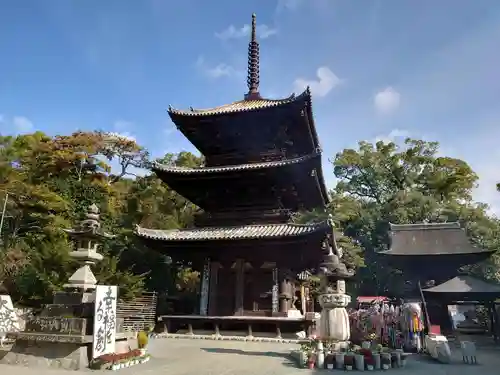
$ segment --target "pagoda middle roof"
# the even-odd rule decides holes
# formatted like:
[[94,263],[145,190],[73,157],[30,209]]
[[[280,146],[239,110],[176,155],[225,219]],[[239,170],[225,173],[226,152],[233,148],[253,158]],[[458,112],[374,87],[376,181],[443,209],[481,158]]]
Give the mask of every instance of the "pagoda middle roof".
[[264,98],[252,99],[246,99],[212,108],[204,109],[197,109],[191,108],[187,110],[176,109],[171,106],[168,111],[171,114],[186,116],[205,116],[243,112],[254,111],[267,108],[277,107],[298,101],[306,99],[310,100],[310,89],[306,88],[304,92],[299,95],[293,94],[286,98],[282,99],[268,99]]
[[171,230],[149,229],[137,226],[135,230],[136,235],[148,239],[164,241],[180,241],[184,242],[191,241],[213,241],[236,240],[276,239],[288,237],[298,237],[310,234],[324,232],[332,230],[331,224],[327,221],[311,224],[295,224],[291,223],[259,225],[250,225],[219,227],[204,227],[189,229],[177,229]]
[[380,255],[407,256],[446,255],[457,255],[476,254],[481,253],[485,254],[491,252],[473,245],[468,239],[465,231],[461,227],[459,222],[450,222],[448,223],[431,223],[409,224],[390,224],[391,245],[389,250],[379,253]]
[[154,171],[176,173],[184,175],[197,175],[221,172],[231,172],[247,170],[254,170],[272,168],[281,167],[300,163],[312,159],[321,155],[318,151],[301,157],[274,161],[264,162],[233,165],[213,167],[205,167],[195,168],[181,167],[157,163],[153,163],[151,169]]

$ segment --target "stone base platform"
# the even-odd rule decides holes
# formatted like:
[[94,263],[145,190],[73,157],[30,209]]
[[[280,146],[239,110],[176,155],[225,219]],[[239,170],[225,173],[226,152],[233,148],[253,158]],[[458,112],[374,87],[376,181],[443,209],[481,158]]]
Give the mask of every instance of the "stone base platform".
[[18,339],[13,345],[11,349],[0,361],[3,364],[18,365],[36,368],[57,368],[69,370],[81,370],[88,367],[89,361],[91,357],[92,347],[91,343],[79,343],[57,342],[38,341]]
[[[0,358],[0,364],[16,365],[40,369],[45,368],[49,368],[69,370],[82,370],[88,368],[92,355],[92,336],[62,335],[38,333],[33,333],[20,332],[13,334],[9,334],[15,341],[10,350]],[[129,351],[129,335],[123,334],[117,334],[115,350],[116,353],[123,353]]]
[[187,333],[183,334],[177,334],[161,333],[154,336],[156,338],[180,339],[203,340],[235,341],[246,342],[262,342],[273,343],[294,344],[298,344],[307,340],[302,339],[280,338],[271,337],[249,336],[240,335],[210,334],[191,334]]

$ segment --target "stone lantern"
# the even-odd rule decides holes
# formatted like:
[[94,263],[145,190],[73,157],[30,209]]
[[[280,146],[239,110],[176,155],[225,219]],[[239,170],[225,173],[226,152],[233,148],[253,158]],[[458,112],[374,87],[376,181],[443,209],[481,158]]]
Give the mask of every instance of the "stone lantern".
[[[65,290],[55,292],[52,304],[47,304],[39,315],[27,320],[24,331],[15,333],[16,340],[14,346],[0,361],[9,364],[21,364],[35,367],[46,366],[50,368],[61,368],[69,370],[78,370],[88,367],[92,352],[95,310],[96,286],[97,281],[90,267],[104,258],[97,251],[98,246],[102,240],[114,237],[101,230],[98,207],[94,204],[89,207],[83,220],[73,229],[64,229],[67,234],[76,242],[76,250],[70,252],[70,256],[81,263],[81,267],[69,278],[68,283],[64,285]],[[119,340],[114,336],[116,341],[126,342],[126,337],[122,336]],[[121,322],[116,320],[116,330],[120,329]]]
[[322,308],[319,329],[319,334],[322,338],[336,341],[340,347],[347,347],[350,336],[350,328],[349,319],[346,307],[351,302],[351,297],[346,294],[346,285],[345,280],[351,278],[354,274],[354,270],[348,270],[345,264],[341,261],[342,255],[342,251],[337,245],[334,230],[325,240],[325,255],[322,262],[319,267],[320,288],[319,295],[319,303]]
[[81,267],[69,278],[68,283],[63,286],[69,289],[78,289],[84,292],[95,289],[97,281],[91,269],[91,266],[102,260],[103,256],[97,252],[97,249],[103,239],[113,238],[113,236],[104,232],[101,228],[99,209],[94,203],[88,209],[85,218],[74,229],[64,229],[65,232],[72,237],[76,244],[76,250],[70,252],[70,256],[81,263]]

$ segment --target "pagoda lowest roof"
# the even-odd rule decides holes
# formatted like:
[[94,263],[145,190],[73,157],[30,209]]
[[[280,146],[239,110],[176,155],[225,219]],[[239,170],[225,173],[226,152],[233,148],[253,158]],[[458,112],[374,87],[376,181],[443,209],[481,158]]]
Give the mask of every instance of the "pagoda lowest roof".
[[431,255],[435,256],[444,255],[489,254],[493,250],[484,250],[472,244],[458,222],[452,222],[448,223],[431,223],[409,224],[390,224],[390,230],[391,244],[390,249],[378,254],[390,256],[427,256]]
[[223,227],[204,227],[189,229],[177,229],[171,230],[149,229],[138,226],[136,226],[135,233],[140,237],[147,239],[171,242],[206,241],[245,240],[272,239],[277,239],[291,237],[300,237],[315,233],[320,233],[333,230],[330,221],[324,221],[319,223],[309,224],[295,224],[291,223],[259,225],[247,225]]

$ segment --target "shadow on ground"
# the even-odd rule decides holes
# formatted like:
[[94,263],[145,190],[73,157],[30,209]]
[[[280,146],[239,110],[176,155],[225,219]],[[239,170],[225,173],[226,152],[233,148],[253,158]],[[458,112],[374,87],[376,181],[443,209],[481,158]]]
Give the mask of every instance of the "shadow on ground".
[[289,358],[289,354],[270,351],[250,351],[238,349],[220,348],[200,348],[204,351],[210,353],[226,354],[230,354],[250,356],[258,356],[271,357],[287,359]]

